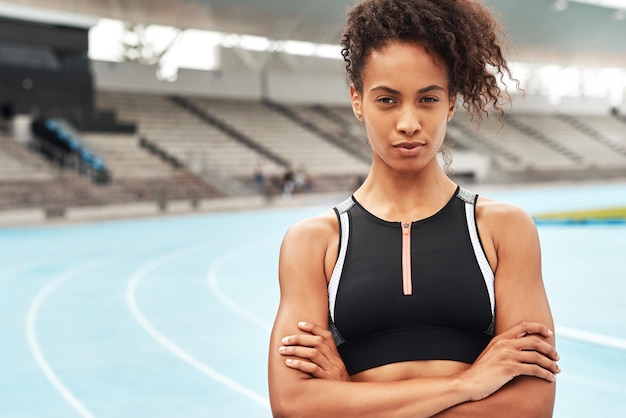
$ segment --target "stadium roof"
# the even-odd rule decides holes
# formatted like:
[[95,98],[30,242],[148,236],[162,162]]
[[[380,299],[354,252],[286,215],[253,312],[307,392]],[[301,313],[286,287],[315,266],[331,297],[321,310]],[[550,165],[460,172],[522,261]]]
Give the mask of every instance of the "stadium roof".
[[[255,35],[277,40],[298,40],[319,43],[334,43],[338,41],[346,10],[355,0],[102,0],[0,0],[0,16],[12,5],[18,7],[34,7],[55,10],[49,16],[50,20],[79,16],[86,18],[104,17],[139,23],[168,25],[186,29],[191,28],[231,33]],[[626,67],[626,3],[621,9],[619,0],[482,0],[500,16],[514,48],[512,59],[533,62],[539,61],[570,65],[604,65]],[[26,11],[23,17],[28,18]]]

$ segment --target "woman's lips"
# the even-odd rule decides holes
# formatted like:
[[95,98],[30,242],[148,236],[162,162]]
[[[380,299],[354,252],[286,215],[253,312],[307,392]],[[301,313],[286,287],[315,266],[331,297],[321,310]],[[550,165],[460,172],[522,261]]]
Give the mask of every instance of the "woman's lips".
[[417,142],[405,142],[403,143],[397,144],[393,146],[402,156],[410,157],[418,155],[424,146],[425,144]]

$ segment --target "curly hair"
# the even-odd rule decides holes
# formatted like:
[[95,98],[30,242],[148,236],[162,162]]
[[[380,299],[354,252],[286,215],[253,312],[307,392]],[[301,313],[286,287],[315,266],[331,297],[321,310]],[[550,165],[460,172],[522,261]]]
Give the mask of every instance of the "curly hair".
[[498,22],[486,8],[474,0],[366,0],[350,8],[341,43],[348,80],[358,92],[362,92],[364,67],[368,56],[373,50],[377,50],[394,41],[419,43],[430,53],[437,53],[446,63],[450,84],[450,95],[463,97],[463,105],[472,116],[482,120],[482,114],[489,115],[488,107],[492,106],[502,117],[503,111],[501,105],[503,99],[510,99],[508,93],[502,91],[498,84],[498,74],[501,81],[507,76],[513,79],[500,45]]

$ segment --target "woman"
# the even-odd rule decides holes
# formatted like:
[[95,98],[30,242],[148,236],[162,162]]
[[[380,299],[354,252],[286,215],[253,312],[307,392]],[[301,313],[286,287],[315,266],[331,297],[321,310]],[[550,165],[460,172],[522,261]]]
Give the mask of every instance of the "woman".
[[286,233],[280,253],[279,272],[281,299],[270,342],[269,367],[270,398],[274,416],[323,417],[551,417],[553,409],[558,356],[555,350],[552,318],[542,282],[538,236],[531,218],[518,208],[476,196],[456,185],[444,172],[436,158],[445,138],[446,126],[460,102],[478,119],[491,106],[498,110],[502,94],[491,69],[502,75],[510,72],[496,39],[494,19],[482,6],[472,0],[366,0],[351,9],[342,42],[354,114],[363,123],[373,151],[373,163],[365,181],[347,201],[331,211],[296,224]]

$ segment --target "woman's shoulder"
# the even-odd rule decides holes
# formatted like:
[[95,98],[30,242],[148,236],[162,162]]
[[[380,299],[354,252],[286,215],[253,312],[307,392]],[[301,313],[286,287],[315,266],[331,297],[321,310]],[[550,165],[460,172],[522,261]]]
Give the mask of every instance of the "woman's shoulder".
[[[334,211],[330,210],[325,213],[302,220],[289,228],[284,237],[280,253],[280,265],[287,271],[308,272],[305,277],[325,277],[327,282],[330,277],[337,255],[339,230],[337,218]],[[285,276],[293,277],[292,273]]]
[[318,215],[306,218],[296,223],[290,227],[285,235],[285,241],[290,241],[306,243],[318,243],[322,240],[327,240],[334,237],[338,232],[338,222],[334,210],[329,210]]
[[492,222],[500,223],[501,222],[524,221],[532,220],[531,216],[522,208],[511,203],[494,200],[483,196],[479,196],[476,204],[477,218]]
[[527,236],[526,234],[536,234],[536,226],[533,219],[527,211],[520,207],[510,203],[493,200],[492,199],[480,196],[476,205],[476,217],[478,224],[484,226],[484,231],[487,232],[496,244],[505,240],[508,241],[516,237]]

